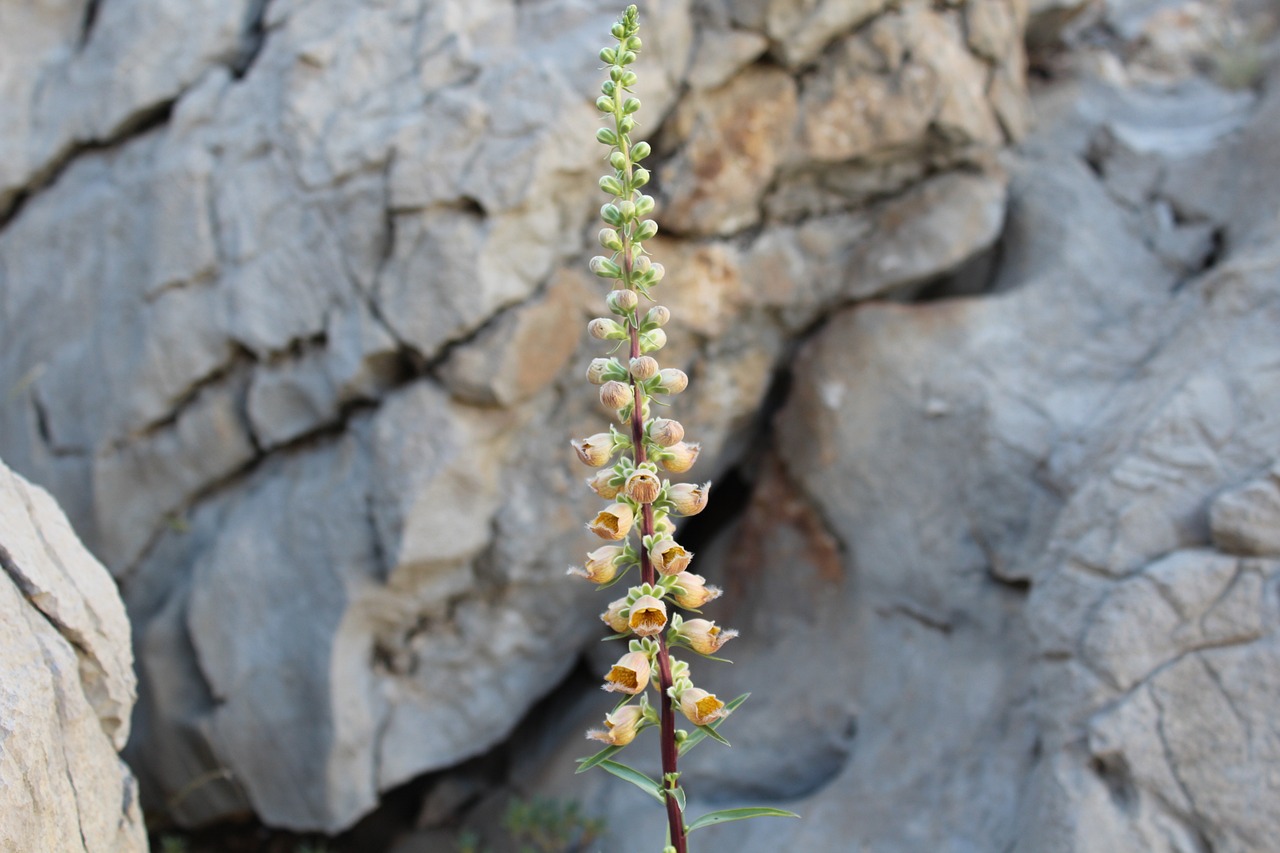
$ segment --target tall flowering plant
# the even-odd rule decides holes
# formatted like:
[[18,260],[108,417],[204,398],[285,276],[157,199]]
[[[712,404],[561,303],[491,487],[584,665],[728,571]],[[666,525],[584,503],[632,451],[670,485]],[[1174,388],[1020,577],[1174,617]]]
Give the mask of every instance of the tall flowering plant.
[[[594,359],[586,372],[603,405],[616,413],[619,426],[571,443],[581,462],[600,470],[586,484],[607,504],[586,527],[605,542],[569,571],[603,588],[616,585],[638,566],[640,582],[608,605],[601,617],[617,638],[628,641],[627,650],[604,676],[604,689],[622,697],[599,728],[586,735],[607,745],[602,751],[579,761],[579,773],[597,766],[643,789],[664,806],[669,823],[665,853],[688,853],[687,834],[705,826],[758,816],[795,816],[788,812],[769,808],[729,809],[685,821],[686,799],[678,768],[679,758],[707,737],[728,745],[717,728],[748,696],[726,702],[695,684],[689,664],[671,655],[678,648],[713,660],[723,645],[738,634],[702,617],[685,618],[721,594],[689,569],[694,555],[678,543],[672,516],[694,516],[706,507],[710,484],[671,483],[662,474],[687,472],[698,458],[699,444],[686,442],[684,427],[674,419],[652,416],[652,406],[685,390],[689,379],[679,368],[664,368],[652,354],[664,348],[670,311],[662,305],[641,308],[641,298],[653,303],[652,290],[663,280],[664,270],[644,249],[659,229],[651,218],[655,200],[642,192],[651,175],[641,164],[650,154],[649,144],[631,140],[641,102],[632,94],[637,76],[630,68],[641,48],[637,6],[631,5],[610,31],[617,44],[600,50],[610,74],[595,105],[611,122],[597,132],[597,140],[610,148],[610,172],[601,178],[598,186],[613,199],[601,207],[600,245],[610,254],[592,257],[590,270],[613,285],[605,301],[612,316],[596,318],[587,327],[592,337],[626,351],[625,359],[612,355]],[[648,727],[658,727],[663,775],[660,782],[612,758]],[[692,728],[676,728],[678,713]]]

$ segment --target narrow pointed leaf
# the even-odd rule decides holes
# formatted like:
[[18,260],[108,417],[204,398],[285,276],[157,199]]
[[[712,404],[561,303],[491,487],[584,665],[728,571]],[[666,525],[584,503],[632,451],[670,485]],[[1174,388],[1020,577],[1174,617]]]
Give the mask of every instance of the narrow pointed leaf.
[[578,759],[578,767],[575,773],[581,773],[596,766],[621,750],[624,747],[618,746],[608,746],[592,756],[586,758]]
[[643,773],[626,765],[606,759],[599,763],[600,767],[615,776],[631,783],[652,796],[661,803],[665,802],[658,783]]
[[686,832],[692,833],[696,829],[734,821],[766,816],[800,818],[797,814],[780,809],[765,807],[749,807],[717,811],[704,815],[692,823],[686,826]]
[[696,728],[705,733],[706,736],[726,746],[731,746],[730,742],[716,731],[715,729],[709,726],[699,726]]
[[682,787],[677,786],[675,789],[668,789],[667,793],[675,798],[681,812],[683,814],[686,809],[686,798],[685,793]]
[[679,753],[682,756],[708,736],[704,730],[718,728],[721,723],[749,697],[749,692],[734,699],[725,706],[726,715],[720,719],[705,727],[698,727],[680,744]]

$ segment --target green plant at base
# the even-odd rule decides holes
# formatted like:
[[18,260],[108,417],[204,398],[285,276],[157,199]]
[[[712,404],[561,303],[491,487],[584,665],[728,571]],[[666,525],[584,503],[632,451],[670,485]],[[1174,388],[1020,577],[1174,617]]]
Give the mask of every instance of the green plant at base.
[[[655,200],[642,192],[651,175],[640,163],[651,153],[649,144],[631,140],[641,102],[633,95],[637,75],[630,69],[641,49],[637,6],[631,5],[610,30],[616,44],[601,50],[600,57],[610,68],[595,106],[613,122],[597,132],[596,140],[609,147],[611,172],[600,179],[599,187],[613,198],[601,208],[600,245],[611,254],[592,257],[590,270],[614,284],[605,301],[613,317],[598,317],[587,325],[591,337],[629,349],[626,363],[612,356],[594,359],[587,370],[588,381],[598,386],[601,404],[615,413],[620,426],[572,443],[581,462],[599,470],[586,484],[608,504],[586,527],[607,543],[588,554],[583,566],[568,570],[606,589],[625,578],[633,567],[639,567],[639,584],[611,603],[601,617],[619,639],[629,638],[627,651],[605,676],[604,689],[624,696],[604,720],[604,728],[588,732],[588,737],[607,744],[597,755],[579,760],[578,773],[596,766],[642,789],[666,809],[668,828],[664,852],[688,853],[688,833],[724,822],[755,817],[797,815],[772,808],[728,809],[685,822],[686,799],[677,759],[707,737],[727,745],[717,728],[747,697],[727,702],[694,684],[688,664],[671,656],[672,647],[682,647],[709,658],[737,634],[703,618],[686,619],[668,607],[695,610],[721,593],[688,569],[694,555],[677,543],[671,517],[696,515],[706,506],[710,484],[672,484],[659,473],[686,473],[697,460],[700,445],[684,441],[684,427],[674,419],[652,417],[651,405],[685,390],[689,378],[678,368],[663,368],[652,354],[664,348],[670,309],[656,304],[642,312],[640,304],[665,277],[662,265],[651,260],[644,244],[657,234],[658,224],[646,217],[654,210]],[[657,780],[612,758],[648,727],[659,727],[663,777]],[[676,730],[677,710],[692,726],[692,731]],[[656,686],[657,709],[649,701],[650,688]]]

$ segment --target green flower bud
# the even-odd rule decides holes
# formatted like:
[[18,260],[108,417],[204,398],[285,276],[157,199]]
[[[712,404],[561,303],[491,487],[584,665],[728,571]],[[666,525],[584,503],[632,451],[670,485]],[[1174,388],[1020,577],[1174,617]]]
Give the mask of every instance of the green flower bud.
[[623,187],[616,177],[609,176],[604,176],[598,181],[600,189],[615,196],[621,196],[623,193]]
[[636,204],[630,201],[623,201],[617,205],[621,218],[623,222],[629,221],[635,218],[637,208]]
[[628,38],[625,44],[625,48],[630,51],[637,52],[642,49],[642,41],[640,37],[633,35]]
[[615,91],[615,83],[611,80],[604,81],[601,87],[602,92],[606,95],[612,96]]
[[609,113],[613,112],[615,105],[613,99],[608,96],[603,95],[596,100],[596,106],[598,110],[605,113]]
[[611,379],[619,379],[625,376],[622,366],[614,358],[595,358],[589,365],[587,372],[587,378],[590,383],[598,386]]
[[617,55],[617,63],[620,65],[628,65],[634,63],[637,57],[635,52],[629,50],[625,50],[619,55]]
[[621,40],[627,37],[627,31],[626,27],[621,21],[613,25],[611,29],[611,33],[614,38]]
[[653,197],[642,194],[634,203],[635,210],[635,214],[639,216],[646,216],[653,211],[655,204]]
[[634,260],[632,266],[633,272],[640,275],[647,273],[652,268],[652,260],[646,255],[639,255]]
[[628,314],[634,310],[638,304],[638,297],[634,291],[628,290],[615,290],[610,293],[606,299],[607,305],[614,314],[624,315]]
[[622,273],[621,267],[615,262],[602,256],[594,256],[589,265],[591,271],[601,278],[617,278],[621,277]]
[[670,319],[670,310],[664,306],[660,305],[656,305],[647,312],[644,322],[644,326],[660,327],[665,325]]
[[635,120],[629,116],[622,119],[619,123],[619,130],[625,135],[635,128]]
[[629,89],[637,84],[638,77],[634,72],[626,71],[618,78],[618,82],[622,85],[624,89]]
[[610,70],[610,77],[617,85],[622,86],[622,81],[627,73],[621,66],[613,66]]
[[618,145],[618,138],[616,132],[608,128],[600,128],[597,132],[596,136],[597,140],[603,144],[613,146]]
[[610,164],[615,170],[624,171],[627,165],[627,157],[620,151],[614,151],[610,156]]
[[644,220],[639,225],[633,235],[633,241],[642,242],[653,238],[658,232],[658,227],[656,222],[652,220]]
[[650,181],[650,172],[643,168],[637,168],[633,174],[633,186],[637,188],[645,186]]
[[666,344],[667,338],[665,333],[661,328],[656,328],[640,334],[640,351],[644,353],[660,350]]
[[641,161],[650,155],[651,151],[651,147],[648,142],[641,141],[632,146],[630,153],[633,161],[637,162]]
[[599,231],[598,240],[602,247],[614,251],[621,251],[623,247],[619,234],[616,230],[610,228],[606,228]]
[[623,111],[624,115],[631,115],[637,112],[641,107],[641,101],[635,97],[628,97],[623,105]]
[[617,226],[623,225],[625,221],[618,206],[610,203],[602,206],[600,214],[602,219],[610,225]]
[[617,59],[618,53],[615,48],[605,47],[599,53],[599,57],[601,61],[607,64],[614,64]]

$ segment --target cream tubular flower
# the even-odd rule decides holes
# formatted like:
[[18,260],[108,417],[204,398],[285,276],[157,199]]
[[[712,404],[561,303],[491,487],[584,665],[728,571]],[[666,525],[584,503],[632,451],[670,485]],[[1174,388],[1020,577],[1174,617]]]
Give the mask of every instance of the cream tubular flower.
[[601,432],[588,437],[580,441],[570,441],[580,461],[589,466],[598,468],[608,463],[613,456],[613,440],[611,434]]
[[622,546],[602,546],[589,553],[583,567],[571,567],[568,573],[585,578],[597,584],[608,583],[618,575],[618,562],[624,551]]
[[618,634],[626,633],[630,630],[628,618],[624,611],[628,609],[627,598],[623,597],[612,602],[608,605],[606,611],[600,615],[601,620],[611,629]]
[[594,520],[587,525],[590,530],[602,539],[616,541],[625,539],[630,531],[635,518],[630,507],[622,503],[614,503],[599,512]]
[[650,561],[656,571],[662,576],[672,576],[680,574],[687,568],[693,556],[673,539],[669,538],[664,538],[653,544],[649,551]]
[[620,692],[634,695],[643,691],[649,683],[651,674],[651,665],[647,656],[642,652],[629,652],[611,667],[610,672],[606,675],[604,689],[610,692]]
[[628,704],[605,716],[605,729],[601,730],[597,729],[588,731],[587,738],[598,740],[610,746],[624,746],[632,742],[639,730],[644,719],[643,711],[638,705]]
[[668,471],[674,473],[682,473],[689,470],[696,461],[700,451],[700,445],[696,443],[688,443],[680,441],[665,450],[660,464]]
[[682,712],[693,724],[701,726],[710,724],[724,716],[724,704],[715,695],[696,687],[689,687],[682,692],[679,697],[679,705]]
[[723,630],[713,622],[705,619],[698,618],[683,621],[676,633],[679,639],[683,640],[695,651],[702,654],[710,655],[715,653],[726,643],[738,635],[737,630]]
[[664,629],[667,623],[667,611],[665,603],[661,600],[651,595],[643,595],[631,604],[628,622],[628,626],[637,636],[646,637],[657,635]]
[[591,478],[586,479],[586,484],[600,497],[606,500],[612,500],[616,497],[620,490],[618,486],[612,485],[609,482],[614,475],[613,469],[606,469],[599,472]]
[[672,597],[675,603],[685,609],[698,609],[710,601],[719,597],[723,593],[719,587],[706,585],[704,577],[684,570],[676,576],[678,584],[672,593]]
[[639,503],[646,504],[651,503],[657,498],[661,488],[661,479],[654,473],[644,468],[638,468],[627,479],[623,488],[626,495]]
[[684,483],[671,486],[668,492],[668,496],[674,506],[676,513],[682,516],[691,516],[700,513],[706,506],[708,502],[710,481],[700,485]]

